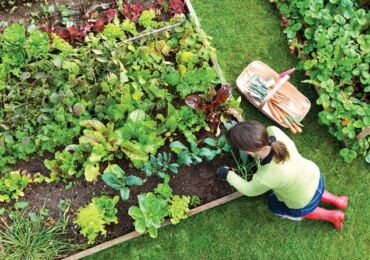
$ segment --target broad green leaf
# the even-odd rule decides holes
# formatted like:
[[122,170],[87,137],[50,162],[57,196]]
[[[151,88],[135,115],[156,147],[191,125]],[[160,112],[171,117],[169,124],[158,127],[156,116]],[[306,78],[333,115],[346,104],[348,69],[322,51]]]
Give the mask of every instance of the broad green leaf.
[[218,143],[217,141],[211,138],[206,138],[204,141],[204,143],[208,144],[208,145],[213,147],[217,147]]
[[136,176],[127,176],[125,179],[126,184],[130,186],[135,185],[139,186],[143,184],[143,180],[140,178]]
[[138,220],[137,220],[134,222],[135,230],[140,233],[144,233],[146,230],[145,220],[144,219],[140,219]]
[[104,172],[104,174],[102,176],[102,180],[110,187],[114,189],[119,190],[122,188],[122,183],[120,183],[117,177],[113,173],[109,172]]
[[99,174],[99,166],[98,164],[94,165],[96,164],[87,163],[87,164],[85,168],[84,173],[85,177],[88,182],[92,182],[96,180]]
[[190,166],[193,162],[193,161],[189,154],[187,153],[182,152],[178,154],[177,164],[178,163],[180,165],[185,165]]
[[141,121],[145,119],[145,112],[143,110],[137,109],[139,110],[136,110],[130,113],[128,118],[134,122],[136,122]]
[[144,218],[144,216],[141,210],[139,210],[141,209],[135,206],[131,206],[129,209],[129,210],[128,214],[132,217],[136,219],[140,219]]
[[204,148],[206,147],[200,149],[199,157],[200,156],[205,157],[207,161],[209,161],[213,160],[216,155],[217,155],[216,151],[211,150],[208,148]]
[[171,151],[175,152],[177,154],[181,153],[182,151],[187,150],[187,147],[179,141],[174,141],[176,142],[172,142],[170,145]]

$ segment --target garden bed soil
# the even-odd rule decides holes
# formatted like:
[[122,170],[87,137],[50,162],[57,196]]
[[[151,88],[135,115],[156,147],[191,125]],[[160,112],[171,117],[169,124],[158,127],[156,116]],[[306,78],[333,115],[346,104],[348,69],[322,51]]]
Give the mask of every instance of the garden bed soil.
[[[79,14],[72,16],[72,20],[79,21],[86,20],[86,17],[82,17],[87,10],[92,14],[95,10],[99,11],[103,10],[101,5],[105,5],[106,7],[115,5],[116,1],[114,0],[87,0],[83,1],[63,0],[16,0],[14,4],[10,5],[6,3],[2,3],[0,6],[0,31],[5,28],[1,28],[7,23],[9,25],[12,23],[20,23],[26,26],[30,25],[33,19],[36,21],[36,25],[40,26],[45,23],[57,24],[61,17],[60,18],[57,11],[52,16],[45,20],[45,17],[33,17],[33,14],[42,14],[42,7],[54,6],[55,10],[62,5],[71,10],[78,11]],[[131,3],[139,3],[143,4],[144,9],[148,9],[157,2],[154,0],[132,0]],[[165,12],[160,15],[159,19],[163,21],[169,20],[172,16],[168,13]]]
[[[61,200],[71,200],[71,206],[68,213],[70,224],[70,233],[74,240],[74,242],[79,244],[88,242],[85,238],[79,234],[80,229],[73,224],[78,209],[86,205],[91,202],[91,198],[95,196],[107,195],[111,196],[120,195],[117,191],[110,188],[99,178],[97,182],[93,183],[89,183],[82,178],[75,181],[71,188],[65,189],[64,183],[38,184],[31,185],[24,191],[25,195],[20,201],[27,201],[31,202],[28,210],[38,212],[43,206],[48,209],[50,218],[55,220],[60,218],[60,210],[57,206]],[[230,194],[235,191],[227,182],[218,180],[216,174],[217,168],[224,165],[234,166],[234,160],[230,154],[222,154],[212,161],[190,166],[184,166],[180,168],[178,174],[171,174],[170,186],[173,190],[173,194],[182,195],[195,195],[199,197],[202,205]],[[120,200],[116,206],[118,210],[117,216],[120,222],[116,225],[112,224],[107,227],[107,235],[97,237],[96,244],[110,240],[134,231],[133,220],[128,214],[128,210],[130,206],[138,204],[137,195],[147,192],[154,191],[158,184],[164,182],[161,178],[154,176],[147,178],[144,173],[131,167],[127,160],[116,161],[125,171],[129,175],[133,175],[141,177],[146,182],[141,186],[132,186],[130,197],[127,201]],[[28,173],[33,174],[39,172],[46,174],[48,171],[43,164],[43,159],[52,157],[49,153],[42,157],[36,157],[27,162],[21,161],[17,163],[18,169],[27,170]]]
[[[75,1],[69,0],[44,0],[46,1],[40,0],[17,0],[15,4],[11,6],[4,4],[0,9],[0,21],[5,22],[5,20],[8,24],[15,23],[21,23],[26,25],[30,25],[29,24],[32,18],[32,13],[42,12],[41,7],[44,5],[50,6],[49,5],[59,6],[62,5],[68,6],[71,8],[79,9],[78,8],[79,3]],[[94,2],[92,1],[85,1],[88,2]],[[88,4],[91,5],[93,4]]]

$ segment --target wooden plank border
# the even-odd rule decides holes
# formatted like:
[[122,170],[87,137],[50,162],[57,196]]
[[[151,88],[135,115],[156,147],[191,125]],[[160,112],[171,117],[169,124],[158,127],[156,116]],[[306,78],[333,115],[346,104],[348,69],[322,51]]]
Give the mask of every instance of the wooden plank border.
[[[96,253],[116,245],[130,240],[139,236],[144,235],[134,231],[122,236],[106,242],[80,252],[70,256],[63,259],[65,260],[78,260]],[[189,217],[213,208],[231,201],[236,199],[242,196],[242,193],[236,192],[229,195],[216,200],[198,207],[193,209],[189,213]],[[171,224],[170,220],[168,218],[161,226],[161,228]]]

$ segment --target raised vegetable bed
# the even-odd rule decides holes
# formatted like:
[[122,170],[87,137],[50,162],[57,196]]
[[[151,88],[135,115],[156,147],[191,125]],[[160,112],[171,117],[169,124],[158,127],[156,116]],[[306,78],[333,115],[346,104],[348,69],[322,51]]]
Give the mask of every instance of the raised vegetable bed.
[[[215,174],[217,167],[224,165],[235,166],[235,159],[223,135],[238,109],[239,101],[232,99],[230,86],[226,83],[207,37],[200,27],[199,22],[189,1],[169,1],[166,8],[161,1],[149,2],[148,9],[138,3],[112,7],[103,12],[104,23],[100,24],[98,17],[92,24],[102,26],[87,33],[83,27],[75,25],[66,28],[40,27],[43,31],[35,30],[29,34],[20,25],[11,25],[4,30],[3,37],[0,87],[1,95],[0,170],[3,174],[0,183],[1,206],[4,210],[3,222],[9,225],[13,222],[8,217],[22,209],[33,219],[41,209],[41,216],[50,227],[59,219],[61,209],[69,221],[67,234],[75,244],[99,244],[132,232],[136,228],[140,233],[147,232],[154,238],[159,224],[169,217],[174,224],[197,211],[218,203],[217,199],[227,196],[234,191],[227,183],[217,180]],[[162,207],[161,213],[152,225],[143,226],[140,220],[142,205],[137,209],[139,195],[139,202],[145,199]],[[209,206],[192,209],[189,214],[188,207],[193,208],[200,204]],[[240,196],[235,194],[220,201],[224,201]],[[159,10],[164,13],[164,17],[158,15]]]

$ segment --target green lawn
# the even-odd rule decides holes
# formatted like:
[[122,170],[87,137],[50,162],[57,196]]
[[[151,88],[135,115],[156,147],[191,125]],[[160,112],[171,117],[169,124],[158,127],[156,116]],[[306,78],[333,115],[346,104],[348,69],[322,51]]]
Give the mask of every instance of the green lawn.
[[[104,251],[88,259],[265,259],[269,258],[286,259],[364,259],[370,256],[370,196],[368,195],[370,176],[369,166],[360,158],[350,164],[344,163],[339,155],[340,144],[328,134],[326,128],[318,124],[317,114],[320,109],[315,103],[316,95],[310,86],[299,83],[303,75],[297,72],[291,81],[312,100],[313,107],[305,121],[304,134],[292,136],[302,154],[316,162],[322,168],[326,181],[326,187],[333,192],[348,195],[351,201],[343,231],[335,231],[328,223],[313,221],[292,222],[275,217],[269,212],[263,197],[256,199],[244,197],[217,208],[195,216],[175,226],[170,226],[160,230],[158,239],[153,239],[143,236]],[[234,83],[238,75],[248,63],[254,60],[262,60],[278,71],[282,71],[297,64],[296,58],[289,53],[286,39],[279,25],[278,15],[273,5],[267,0],[194,0],[194,6],[207,33],[213,37],[213,44],[218,50],[219,60],[229,82]],[[266,124],[274,124],[252,106],[244,103],[245,116],[250,119],[256,119]]]

